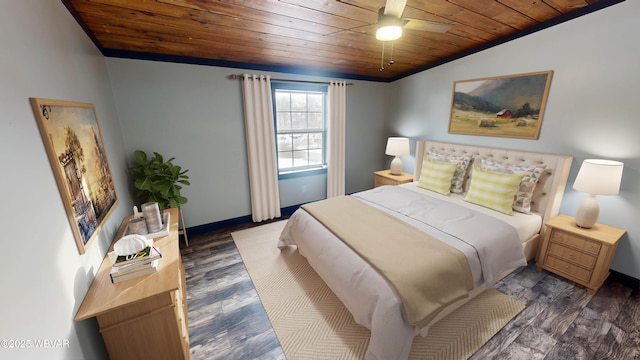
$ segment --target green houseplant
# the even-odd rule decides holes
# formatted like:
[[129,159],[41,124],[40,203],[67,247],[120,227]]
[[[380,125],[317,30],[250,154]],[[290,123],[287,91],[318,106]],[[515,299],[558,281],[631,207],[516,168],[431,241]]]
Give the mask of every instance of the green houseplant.
[[130,168],[131,173],[135,176],[134,184],[135,190],[135,196],[144,202],[157,202],[160,209],[172,208],[176,208],[180,209],[181,205],[186,203],[189,200],[181,195],[180,191],[184,185],[190,185],[189,178],[186,174],[189,170],[184,170],[179,166],[172,163],[175,158],[171,158],[165,161],[162,155],[154,151],[153,157],[149,158],[145,152],[137,149],[134,153],[135,159],[139,162],[137,166]]

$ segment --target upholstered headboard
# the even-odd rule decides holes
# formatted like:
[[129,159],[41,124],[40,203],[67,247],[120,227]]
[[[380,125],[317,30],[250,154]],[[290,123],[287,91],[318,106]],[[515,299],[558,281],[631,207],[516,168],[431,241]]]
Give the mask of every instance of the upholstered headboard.
[[[531,211],[543,217],[543,224],[558,214],[573,158],[570,156],[514,150],[449,143],[429,141],[418,141],[416,148],[416,161],[414,175],[414,180],[418,180],[420,176],[423,156],[432,150],[448,154],[472,154],[475,162],[481,156],[492,158],[496,160],[516,164],[531,165],[543,163],[547,165],[536,186],[533,196],[531,206]],[[464,184],[464,191],[468,190],[471,171],[468,171]],[[545,231],[543,226],[541,234]]]

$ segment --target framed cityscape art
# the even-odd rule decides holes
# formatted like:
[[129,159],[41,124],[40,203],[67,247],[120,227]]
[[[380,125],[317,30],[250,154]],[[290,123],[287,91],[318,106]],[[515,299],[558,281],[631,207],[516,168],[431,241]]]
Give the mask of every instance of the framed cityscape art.
[[101,227],[114,209],[118,201],[115,188],[94,106],[91,104],[34,98],[30,98],[31,103],[44,144],[79,252],[83,254],[97,235]]

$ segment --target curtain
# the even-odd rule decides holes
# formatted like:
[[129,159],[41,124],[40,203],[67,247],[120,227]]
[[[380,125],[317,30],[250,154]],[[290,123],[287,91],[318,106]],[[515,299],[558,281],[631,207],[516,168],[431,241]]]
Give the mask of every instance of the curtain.
[[343,81],[330,81],[328,91],[329,102],[328,137],[328,150],[327,187],[327,198],[344,195],[345,193],[345,154],[346,120],[346,83]]
[[270,76],[243,74],[243,91],[246,139],[248,157],[252,218],[255,223],[281,216],[278,183],[278,171],[277,167],[271,89]]

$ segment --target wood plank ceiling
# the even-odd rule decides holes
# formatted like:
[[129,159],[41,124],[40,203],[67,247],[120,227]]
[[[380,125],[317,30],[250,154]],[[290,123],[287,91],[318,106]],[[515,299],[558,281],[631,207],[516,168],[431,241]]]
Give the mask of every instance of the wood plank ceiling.
[[96,0],[61,0],[105,55],[227,66],[380,81],[390,81],[553,24],[609,6],[622,0],[408,0],[403,17],[425,20],[452,25],[446,33],[406,29],[399,40],[384,43],[384,60],[382,56],[383,42],[375,39],[378,10],[386,4],[384,0]]

